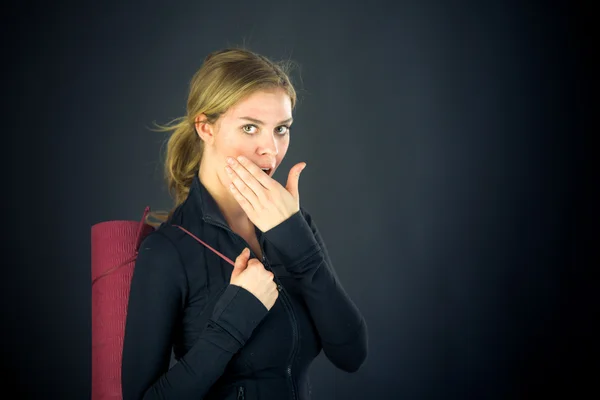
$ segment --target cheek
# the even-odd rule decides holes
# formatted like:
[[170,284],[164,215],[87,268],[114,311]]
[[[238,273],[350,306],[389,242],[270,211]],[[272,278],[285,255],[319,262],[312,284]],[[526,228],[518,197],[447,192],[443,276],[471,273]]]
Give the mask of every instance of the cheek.
[[245,146],[244,143],[238,140],[229,140],[226,142],[224,142],[220,149],[221,155],[225,158],[230,156],[235,157],[241,155],[248,156],[248,146]]
[[282,161],[286,154],[288,150],[289,146],[289,139],[285,139],[287,140],[281,142],[279,146],[277,158],[278,164]]

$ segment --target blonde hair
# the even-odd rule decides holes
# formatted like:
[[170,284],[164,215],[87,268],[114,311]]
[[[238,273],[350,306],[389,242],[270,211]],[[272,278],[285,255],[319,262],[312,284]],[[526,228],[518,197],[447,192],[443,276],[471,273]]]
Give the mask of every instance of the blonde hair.
[[[157,131],[172,132],[167,142],[164,166],[164,174],[169,192],[174,201],[174,206],[170,212],[153,212],[148,215],[164,223],[175,209],[184,202],[188,195],[194,177],[199,171],[204,146],[195,129],[195,120],[199,115],[204,114],[208,123],[213,124],[232,106],[242,99],[258,90],[281,88],[285,90],[290,97],[293,109],[296,103],[296,93],[289,76],[293,64],[290,60],[275,62],[244,48],[231,48],[213,52],[208,55],[199,69],[193,76],[190,83],[186,115],[178,118],[163,126],[157,125]],[[155,226],[159,223],[152,223],[147,219],[148,223]]]

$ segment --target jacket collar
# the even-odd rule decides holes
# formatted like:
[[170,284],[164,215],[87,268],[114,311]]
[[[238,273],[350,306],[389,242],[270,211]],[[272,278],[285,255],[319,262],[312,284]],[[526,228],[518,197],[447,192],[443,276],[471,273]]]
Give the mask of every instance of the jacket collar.
[[230,229],[229,226],[215,200],[200,180],[198,174],[195,174],[190,189],[189,198],[198,206],[204,221],[210,223],[220,225],[226,229]]

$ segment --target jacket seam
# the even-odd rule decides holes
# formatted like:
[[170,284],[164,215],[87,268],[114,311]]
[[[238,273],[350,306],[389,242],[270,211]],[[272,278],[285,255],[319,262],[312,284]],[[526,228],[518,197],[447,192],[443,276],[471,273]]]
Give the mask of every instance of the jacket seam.
[[318,243],[311,248],[309,253],[308,254],[292,264],[292,267],[294,267],[305,262],[305,261],[319,253],[323,251]]
[[[241,347],[245,344],[241,342],[225,328],[223,326],[213,319],[209,320],[216,325],[220,330],[226,333],[237,342]],[[225,349],[221,346],[218,344],[211,341],[211,342],[224,351],[228,352],[229,353],[235,354],[235,352],[233,353],[229,350]]]
[[160,234],[168,240],[175,250],[177,254],[179,259],[179,263],[183,272],[185,279],[186,290],[185,297],[183,300],[185,304],[182,304],[182,307],[184,307],[189,295],[190,290],[189,285],[189,279],[185,265],[184,261],[178,248],[176,244],[166,235],[158,230],[156,232]]

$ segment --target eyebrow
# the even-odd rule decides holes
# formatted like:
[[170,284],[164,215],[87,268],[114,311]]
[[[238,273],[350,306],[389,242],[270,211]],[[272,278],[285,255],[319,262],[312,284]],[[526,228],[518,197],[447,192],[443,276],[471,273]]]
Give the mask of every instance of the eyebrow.
[[[265,124],[264,122],[254,118],[248,117],[242,117],[238,119],[247,120],[253,122],[260,125],[264,125]],[[279,122],[278,125],[289,124],[293,122],[293,118],[289,118],[289,119]]]

